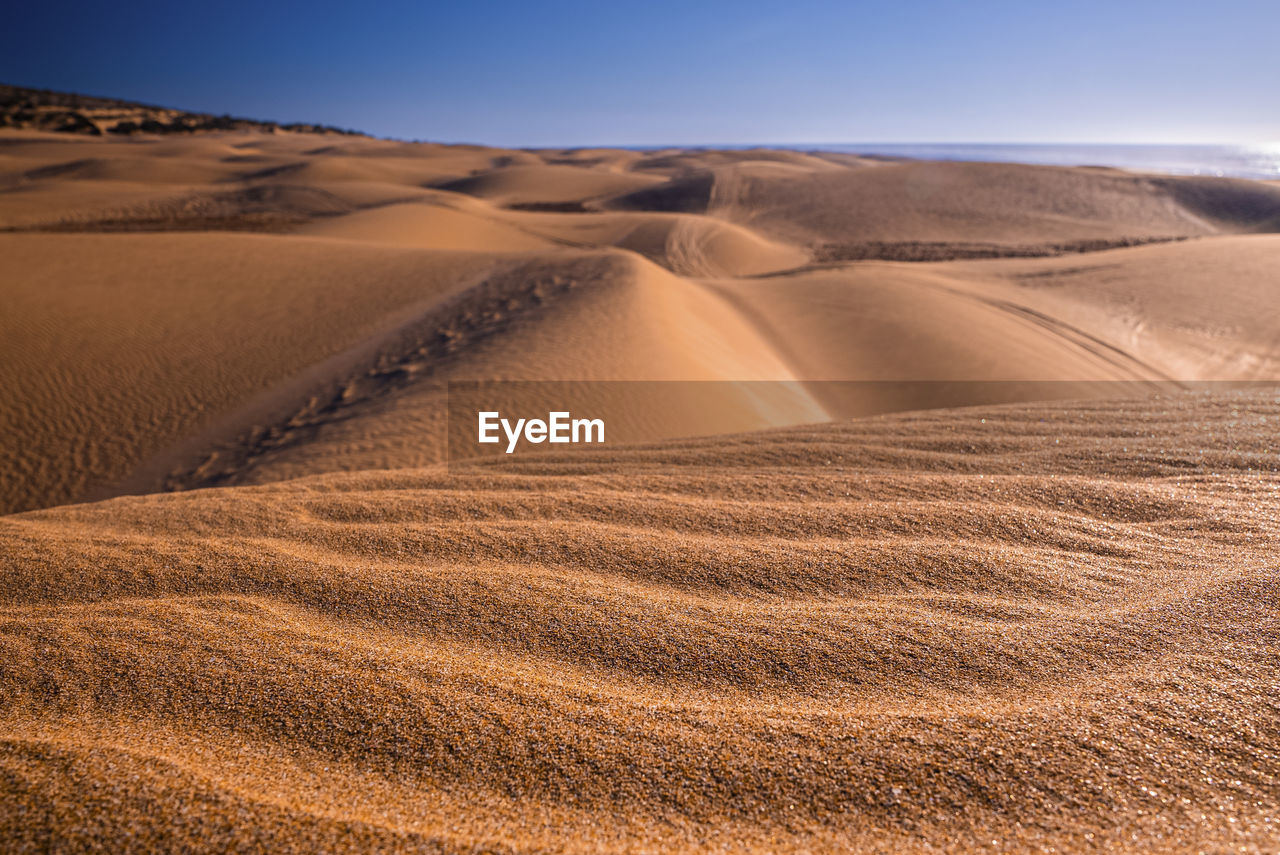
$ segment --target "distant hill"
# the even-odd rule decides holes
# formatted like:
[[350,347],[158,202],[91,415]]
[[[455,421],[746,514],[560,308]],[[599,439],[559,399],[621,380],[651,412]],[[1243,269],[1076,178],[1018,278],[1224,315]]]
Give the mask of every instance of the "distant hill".
[[310,123],[281,123],[221,115],[191,112],[116,99],[12,86],[0,84],[0,126],[91,135],[170,134],[209,131],[254,130],[271,133],[278,132],[361,135],[358,131]]

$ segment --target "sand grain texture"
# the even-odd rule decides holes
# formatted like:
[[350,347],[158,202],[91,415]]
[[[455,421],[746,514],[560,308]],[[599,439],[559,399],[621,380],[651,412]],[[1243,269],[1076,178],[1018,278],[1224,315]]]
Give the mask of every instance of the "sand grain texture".
[[448,474],[431,470],[334,475],[264,486],[129,498],[8,517],[0,522],[4,839],[25,848],[153,847],[453,851],[780,851],[843,848],[1269,849],[1277,844],[1277,610],[1273,589],[1279,496],[1272,439],[1280,408],[1274,392],[942,412],[492,466]]
[[[515,150],[384,141],[302,128],[298,132],[113,133],[140,105],[76,103],[97,134],[51,108],[0,132],[0,851],[272,852],[1270,851],[1280,848],[1280,191],[1270,182],[1174,178],[1106,170],[864,159],[798,151]],[[632,443],[562,454],[445,462],[447,385],[453,381],[558,381]],[[538,382],[515,387],[529,412],[556,403]],[[178,111],[144,113],[154,121],[188,121]]]

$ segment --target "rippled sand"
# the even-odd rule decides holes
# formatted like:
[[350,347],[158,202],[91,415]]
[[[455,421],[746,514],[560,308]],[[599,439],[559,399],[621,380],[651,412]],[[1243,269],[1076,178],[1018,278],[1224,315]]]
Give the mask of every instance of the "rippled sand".
[[1280,506],[1273,441],[1280,403],[1273,391],[1082,404],[958,410],[472,467],[323,476],[263,486],[128,498],[0,518],[3,613],[3,837],[20,849],[263,848],[273,851],[416,849],[428,851],[809,851],[835,848],[1267,850],[1276,846],[1280,612],[1274,590]]
[[[1280,378],[1280,188],[1271,183],[994,164],[899,162],[781,151],[515,151],[244,130],[118,140],[0,131],[0,762],[0,851],[100,852],[1259,851],[1280,850],[1280,612],[1276,588],[1279,393],[1254,382]],[[612,426],[633,425],[629,446],[445,464],[446,384],[473,381],[564,381]],[[749,381],[782,381],[767,406]],[[664,382],[657,399],[619,381]]]

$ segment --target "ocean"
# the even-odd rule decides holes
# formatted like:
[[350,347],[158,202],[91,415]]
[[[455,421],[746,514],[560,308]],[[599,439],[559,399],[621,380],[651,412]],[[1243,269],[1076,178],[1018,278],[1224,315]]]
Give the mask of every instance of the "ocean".
[[990,161],[1065,166],[1094,165],[1184,175],[1201,175],[1280,180],[1280,144],[1223,145],[1097,144],[848,144],[787,145],[783,147],[803,151],[835,151],[860,154],[906,157],[934,160]]

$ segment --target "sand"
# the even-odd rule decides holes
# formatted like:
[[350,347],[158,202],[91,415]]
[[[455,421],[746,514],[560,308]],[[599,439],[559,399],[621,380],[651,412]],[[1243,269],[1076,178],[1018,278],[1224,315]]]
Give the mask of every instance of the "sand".
[[[6,312],[0,366],[12,401],[0,417],[0,509],[12,511],[168,487],[261,482],[316,473],[429,465],[442,461],[440,384],[459,379],[649,380],[1229,380],[1273,377],[1273,276],[1280,197],[1270,183],[1136,175],[1112,170],[881,161],[763,150],[638,152],[505,150],[392,142],[338,135],[237,133],[99,138],[9,130],[0,135],[0,221]],[[610,410],[651,427],[636,440],[751,429],[879,412],[885,402],[829,386],[762,416],[742,401],[720,400],[710,421],[686,404],[650,418],[650,402],[613,401]],[[841,262],[842,254],[890,261]]]
[[[1274,443],[1279,380],[1280,192],[1273,183],[1014,165],[904,162],[781,151],[519,151],[246,130],[116,137],[0,130],[0,785],[0,847],[8,851],[1158,851],[1270,851],[1280,846],[1274,560],[1280,499]],[[631,444],[446,464],[446,385],[452,381],[560,381]],[[531,383],[518,403],[545,411],[555,393]]]
[[1273,431],[1280,404],[1268,394],[958,411],[675,443],[598,457],[586,470],[576,457],[445,473],[420,470],[321,476],[271,485],[125,498],[2,519],[4,839],[35,848],[151,847],[463,851],[806,851],[850,848],[1211,850],[1276,845],[1277,606],[1273,595],[1277,494]]

